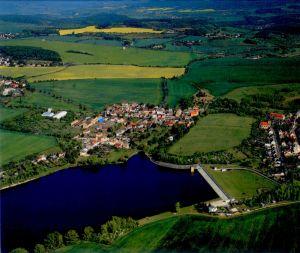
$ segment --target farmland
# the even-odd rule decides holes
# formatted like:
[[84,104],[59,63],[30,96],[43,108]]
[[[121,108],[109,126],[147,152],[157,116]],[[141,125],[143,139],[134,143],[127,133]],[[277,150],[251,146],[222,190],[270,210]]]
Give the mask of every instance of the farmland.
[[72,100],[87,106],[88,107],[94,109],[102,109],[106,104],[118,103],[122,101],[135,102],[141,102],[154,104],[158,104],[161,99],[161,90],[160,79],[97,79],[99,80],[92,79],[90,80],[73,80],[67,81],[45,82],[32,84],[36,89],[45,92],[50,92],[55,94]]
[[267,58],[258,60],[242,59],[238,57],[225,57],[227,58],[211,59],[196,62],[191,64],[187,74],[177,80],[171,80],[168,82],[169,90],[169,104],[172,106],[176,104],[181,97],[187,97],[192,95],[196,91],[192,84],[195,84],[199,87],[207,89],[215,96],[220,96],[238,88],[250,86],[261,86],[265,85],[298,83],[300,79],[299,66],[300,68],[300,58]]
[[0,142],[1,158],[0,163],[1,165],[7,163],[11,161],[16,161],[24,158],[27,156],[35,154],[52,149],[59,150],[55,138],[46,136],[34,135],[22,133],[3,130],[0,129]]
[[35,81],[56,80],[63,80],[86,79],[121,79],[148,78],[154,78],[179,76],[184,73],[184,68],[171,68],[147,67],[143,67],[123,65],[83,65],[81,66],[72,66],[63,68],[59,67],[20,67],[22,68],[14,67],[0,67],[1,74],[5,76],[16,77],[24,77],[31,82]]
[[158,221],[139,227],[129,234],[119,240],[110,247],[103,247],[95,243],[83,243],[73,246],[69,246],[56,251],[57,253],[78,252],[92,252],[156,252],[160,251],[169,252],[236,252],[240,251],[247,252],[295,252],[299,250],[298,241],[300,240],[297,225],[299,222],[299,204],[285,207],[281,207],[265,210],[259,212],[230,219],[222,219],[188,215],[174,217]]
[[222,150],[226,150],[230,148],[234,147],[240,144],[242,140],[246,138],[250,133],[250,126],[254,119],[247,117],[241,117],[231,114],[212,114],[200,119],[196,125],[181,139],[177,142],[170,148],[169,152],[174,154],[191,155],[197,152],[206,152]]
[[57,52],[61,57],[64,63],[89,64],[101,63],[104,64],[116,64],[129,65],[148,66],[171,67],[184,67],[189,61],[201,56],[186,52],[175,52],[161,51],[137,48],[126,48],[125,50],[121,47],[95,45],[79,43],[58,41],[48,41],[44,39],[41,40],[37,39],[27,39],[20,40],[15,40],[0,42],[4,46],[25,46],[40,47]]
[[124,34],[131,33],[161,33],[164,31],[160,31],[147,28],[126,27],[116,27],[100,29],[95,26],[86,26],[88,27],[73,29],[63,29],[59,30],[59,34],[63,36],[64,35],[74,34],[87,33],[119,33],[121,34],[126,33]]
[[215,171],[211,169],[206,170],[230,196],[236,199],[250,198],[257,194],[259,190],[263,189],[264,190],[269,190],[275,187],[275,184],[268,180],[254,173],[244,170],[232,170],[224,172],[219,171]]

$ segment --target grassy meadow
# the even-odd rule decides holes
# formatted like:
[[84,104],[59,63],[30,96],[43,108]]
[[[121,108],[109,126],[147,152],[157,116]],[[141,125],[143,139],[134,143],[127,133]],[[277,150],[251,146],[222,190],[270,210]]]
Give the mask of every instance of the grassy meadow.
[[[67,99],[61,98],[57,98],[53,97],[53,94],[44,93],[38,92],[32,92],[26,91],[25,96],[15,99],[9,99],[8,104],[9,105],[13,106],[31,108],[31,107],[40,108],[51,108],[54,110],[63,110],[72,111],[77,112],[75,111],[80,111],[79,104],[78,102],[72,101],[68,101]],[[18,111],[22,109],[15,109],[14,107],[13,112]]]
[[125,65],[79,65],[62,68],[60,67],[0,67],[1,74],[5,76],[16,77],[24,77],[31,82],[35,81],[56,80],[63,80],[86,79],[123,79],[130,78],[128,79],[141,78],[159,78],[164,77],[169,78],[175,76],[181,76],[184,72],[184,68],[148,67],[144,67]]
[[179,79],[172,80],[168,81],[169,91],[168,101],[169,105],[174,106],[181,97],[190,97],[196,90],[193,85],[196,84],[198,87],[207,89],[215,96],[222,96],[238,88],[253,86],[259,86],[279,84],[286,84],[288,88],[290,83],[298,83],[300,80],[300,74],[299,70],[300,66],[300,57],[288,58],[265,58],[258,60],[243,59],[238,57],[227,57],[225,58],[211,59],[194,62],[189,66],[188,73]]
[[106,104],[119,103],[123,101],[134,102],[139,102],[155,104],[159,104],[161,100],[161,79],[91,79],[89,80],[77,80],[55,81],[35,83],[31,84],[36,88],[37,92],[41,91],[46,93],[51,92],[51,93],[71,100],[84,105],[92,109],[102,109]]
[[274,85],[256,86],[244,87],[236,89],[228,93],[223,97],[225,97],[239,101],[243,98],[244,98],[251,95],[260,94],[269,94],[273,92],[275,92],[281,94],[285,97],[292,97],[299,96],[300,94],[300,84],[298,83],[292,83],[288,84],[280,84]]
[[250,133],[251,124],[253,121],[253,119],[248,117],[240,117],[236,115],[232,114],[211,114],[203,118],[200,118],[196,125],[182,138],[173,145],[168,151],[173,154],[190,155],[194,154],[196,152],[208,152],[213,151],[226,150],[236,146],[240,144],[243,139],[247,138]]
[[10,109],[12,108],[7,108],[0,106],[0,123],[5,120],[7,120],[11,118],[13,118],[21,114],[26,111],[28,110],[23,108],[18,108]]
[[126,27],[116,27],[100,29],[95,26],[87,26],[87,27],[72,29],[61,29],[59,30],[59,34],[63,36],[64,35],[74,34],[89,33],[116,33],[120,34],[135,33],[161,33],[164,31],[160,31],[147,28]]
[[113,64],[147,66],[172,67],[184,67],[189,61],[201,56],[186,52],[177,52],[161,51],[137,48],[126,48],[125,51],[122,47],[85,44],[81,43],[57,41],[49,41],[45,39],[40,40],[38,39],[20,39],[0,42],[4,46],[27,46],[40,47],[58,52],[64,63],[89,64],[101,63],[104,64]]
[[231,197],[233,197],[236,199],[250,198],[257,194],[259,189],[269,190],[275,187],[275,184],[268,180],[256,174],[249,171],[243,170],[232,170],[224,172],[219,171],[215,171],[211,169],[207,169],[207,171]]
[[229,219],[223,219],[192,215],[177,216],[170,218],[154,222],[140,227],[122,238],[109,247],[104,247],[94,243],[82,243],[74,246],[70,246],[54,251],[57,253],[80,253],[87,252],[91,253],[110,252],[132,252],[139,253],[162,252],[229,252],[295,252],[299,251],[299,243],[300,238],[297,225],[300,221],[299,213],[300,209],[300,204],[295,204],[289,206],[273,208],[242,216]]
[[0,152],[1,150],[0,164],[2,165],[11,161],[17,161],[26,157],[27,156],[51,150],[59,150],[59,147],[57,145],[56,139],[53,137],[37,135],[28,134],[17,132],[8,131],[0,129]]

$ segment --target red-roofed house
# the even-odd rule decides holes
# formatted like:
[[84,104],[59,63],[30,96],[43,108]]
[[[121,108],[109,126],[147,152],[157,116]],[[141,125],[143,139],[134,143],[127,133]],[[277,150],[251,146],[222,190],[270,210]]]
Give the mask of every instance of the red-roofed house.
[[280,120],[284,120],[285,119],[285,115],[277,113],[270,113],[269,116],[274,119]]
[[260,125],[259,125],[261,129],[268,129],[270,127],[270,123],[266,121],[264,121],[260,122]]

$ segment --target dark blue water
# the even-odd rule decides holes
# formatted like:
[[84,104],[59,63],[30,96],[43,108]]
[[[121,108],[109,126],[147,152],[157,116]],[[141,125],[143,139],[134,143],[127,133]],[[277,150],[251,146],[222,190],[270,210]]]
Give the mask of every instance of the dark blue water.
[[35,243],[42,242],[46,234],[55,230],[63,232],[69,228],[81,229],[85,226],[90,225],[97,228],[113,215],[119,216],[140,218],[173,209],[176,202],[180,201],[183,205],[189,205],[197,202],[211,199],[217,196],[198,172],[193,177],[189,171],[172,170],[160,167],[152,163],[144,156],[136,155],[123,165],[109,165],[102,167],[89,167],[64,170],[32,182],[9,189],[1,191],[1,212],[2,252],[18,247],[32,248]]

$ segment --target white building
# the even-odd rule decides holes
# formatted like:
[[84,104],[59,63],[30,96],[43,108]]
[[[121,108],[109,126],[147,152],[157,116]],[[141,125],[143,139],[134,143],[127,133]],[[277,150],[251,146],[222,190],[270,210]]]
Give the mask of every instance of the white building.
[[60,119],[66,116],[67,115],[67,111],[61,111],[59,112],[53,116],[53,118],[58,119]]
[[48,111],[41,114],[43,115],[40,115],[44,117],[48,117],[52,118],[54,115],[53,111],[52,113],[52,108],[48,108]]

